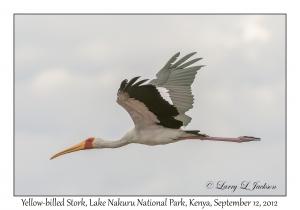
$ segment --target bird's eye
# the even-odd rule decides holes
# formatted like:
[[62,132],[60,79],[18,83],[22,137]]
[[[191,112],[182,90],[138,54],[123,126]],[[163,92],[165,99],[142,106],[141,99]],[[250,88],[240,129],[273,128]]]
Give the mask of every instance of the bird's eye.
[[89,138],[85,141],[90,142],[94,141],[93,140],[93,138]]

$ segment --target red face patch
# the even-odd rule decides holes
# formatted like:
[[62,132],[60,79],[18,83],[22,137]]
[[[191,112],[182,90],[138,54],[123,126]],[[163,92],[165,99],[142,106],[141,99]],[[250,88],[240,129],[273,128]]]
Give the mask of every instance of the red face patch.
[[93,147],[93,145],[94,137],[90,137],[92,138],[87,138],[89,139],[85,140],[85,145],[84,149],[92,149]]

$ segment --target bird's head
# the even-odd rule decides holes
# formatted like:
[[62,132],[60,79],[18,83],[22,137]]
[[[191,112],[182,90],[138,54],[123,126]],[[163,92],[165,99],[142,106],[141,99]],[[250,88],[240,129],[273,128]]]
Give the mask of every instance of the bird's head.
[[61,155],[62,155],[73,152],[81,150],[90,149],[96,148],[94,147],[97,145],[95,145],[98,139],[97,138],[95,142],[95,137],[91,137],[71,147],[56,154],[50,158],[50,160],[55,158]]

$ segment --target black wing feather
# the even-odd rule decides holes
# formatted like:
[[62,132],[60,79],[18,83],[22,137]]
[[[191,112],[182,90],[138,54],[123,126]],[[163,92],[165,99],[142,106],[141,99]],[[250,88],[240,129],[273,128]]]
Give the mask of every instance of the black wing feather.
[[126,79],[122,81],[120,85],[120,87],[118,91],[122,91],[126,86],[128,82],[128,80]]
[[126,90],[132,86],[134,82],[140,78],[140,76],[136,77],[134,77],[134,78],[130,80],[123,90],[122,92],[128,92]]

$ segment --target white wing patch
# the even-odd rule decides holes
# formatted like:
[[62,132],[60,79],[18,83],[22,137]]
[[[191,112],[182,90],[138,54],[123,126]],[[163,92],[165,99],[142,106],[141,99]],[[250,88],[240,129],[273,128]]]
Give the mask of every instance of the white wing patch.
[[173,105],[173,102],[170,96],[168,89],[167,89],[163,87],[156,87],[156,88],[159,92],[162,98],[168,102],[169,104]]

